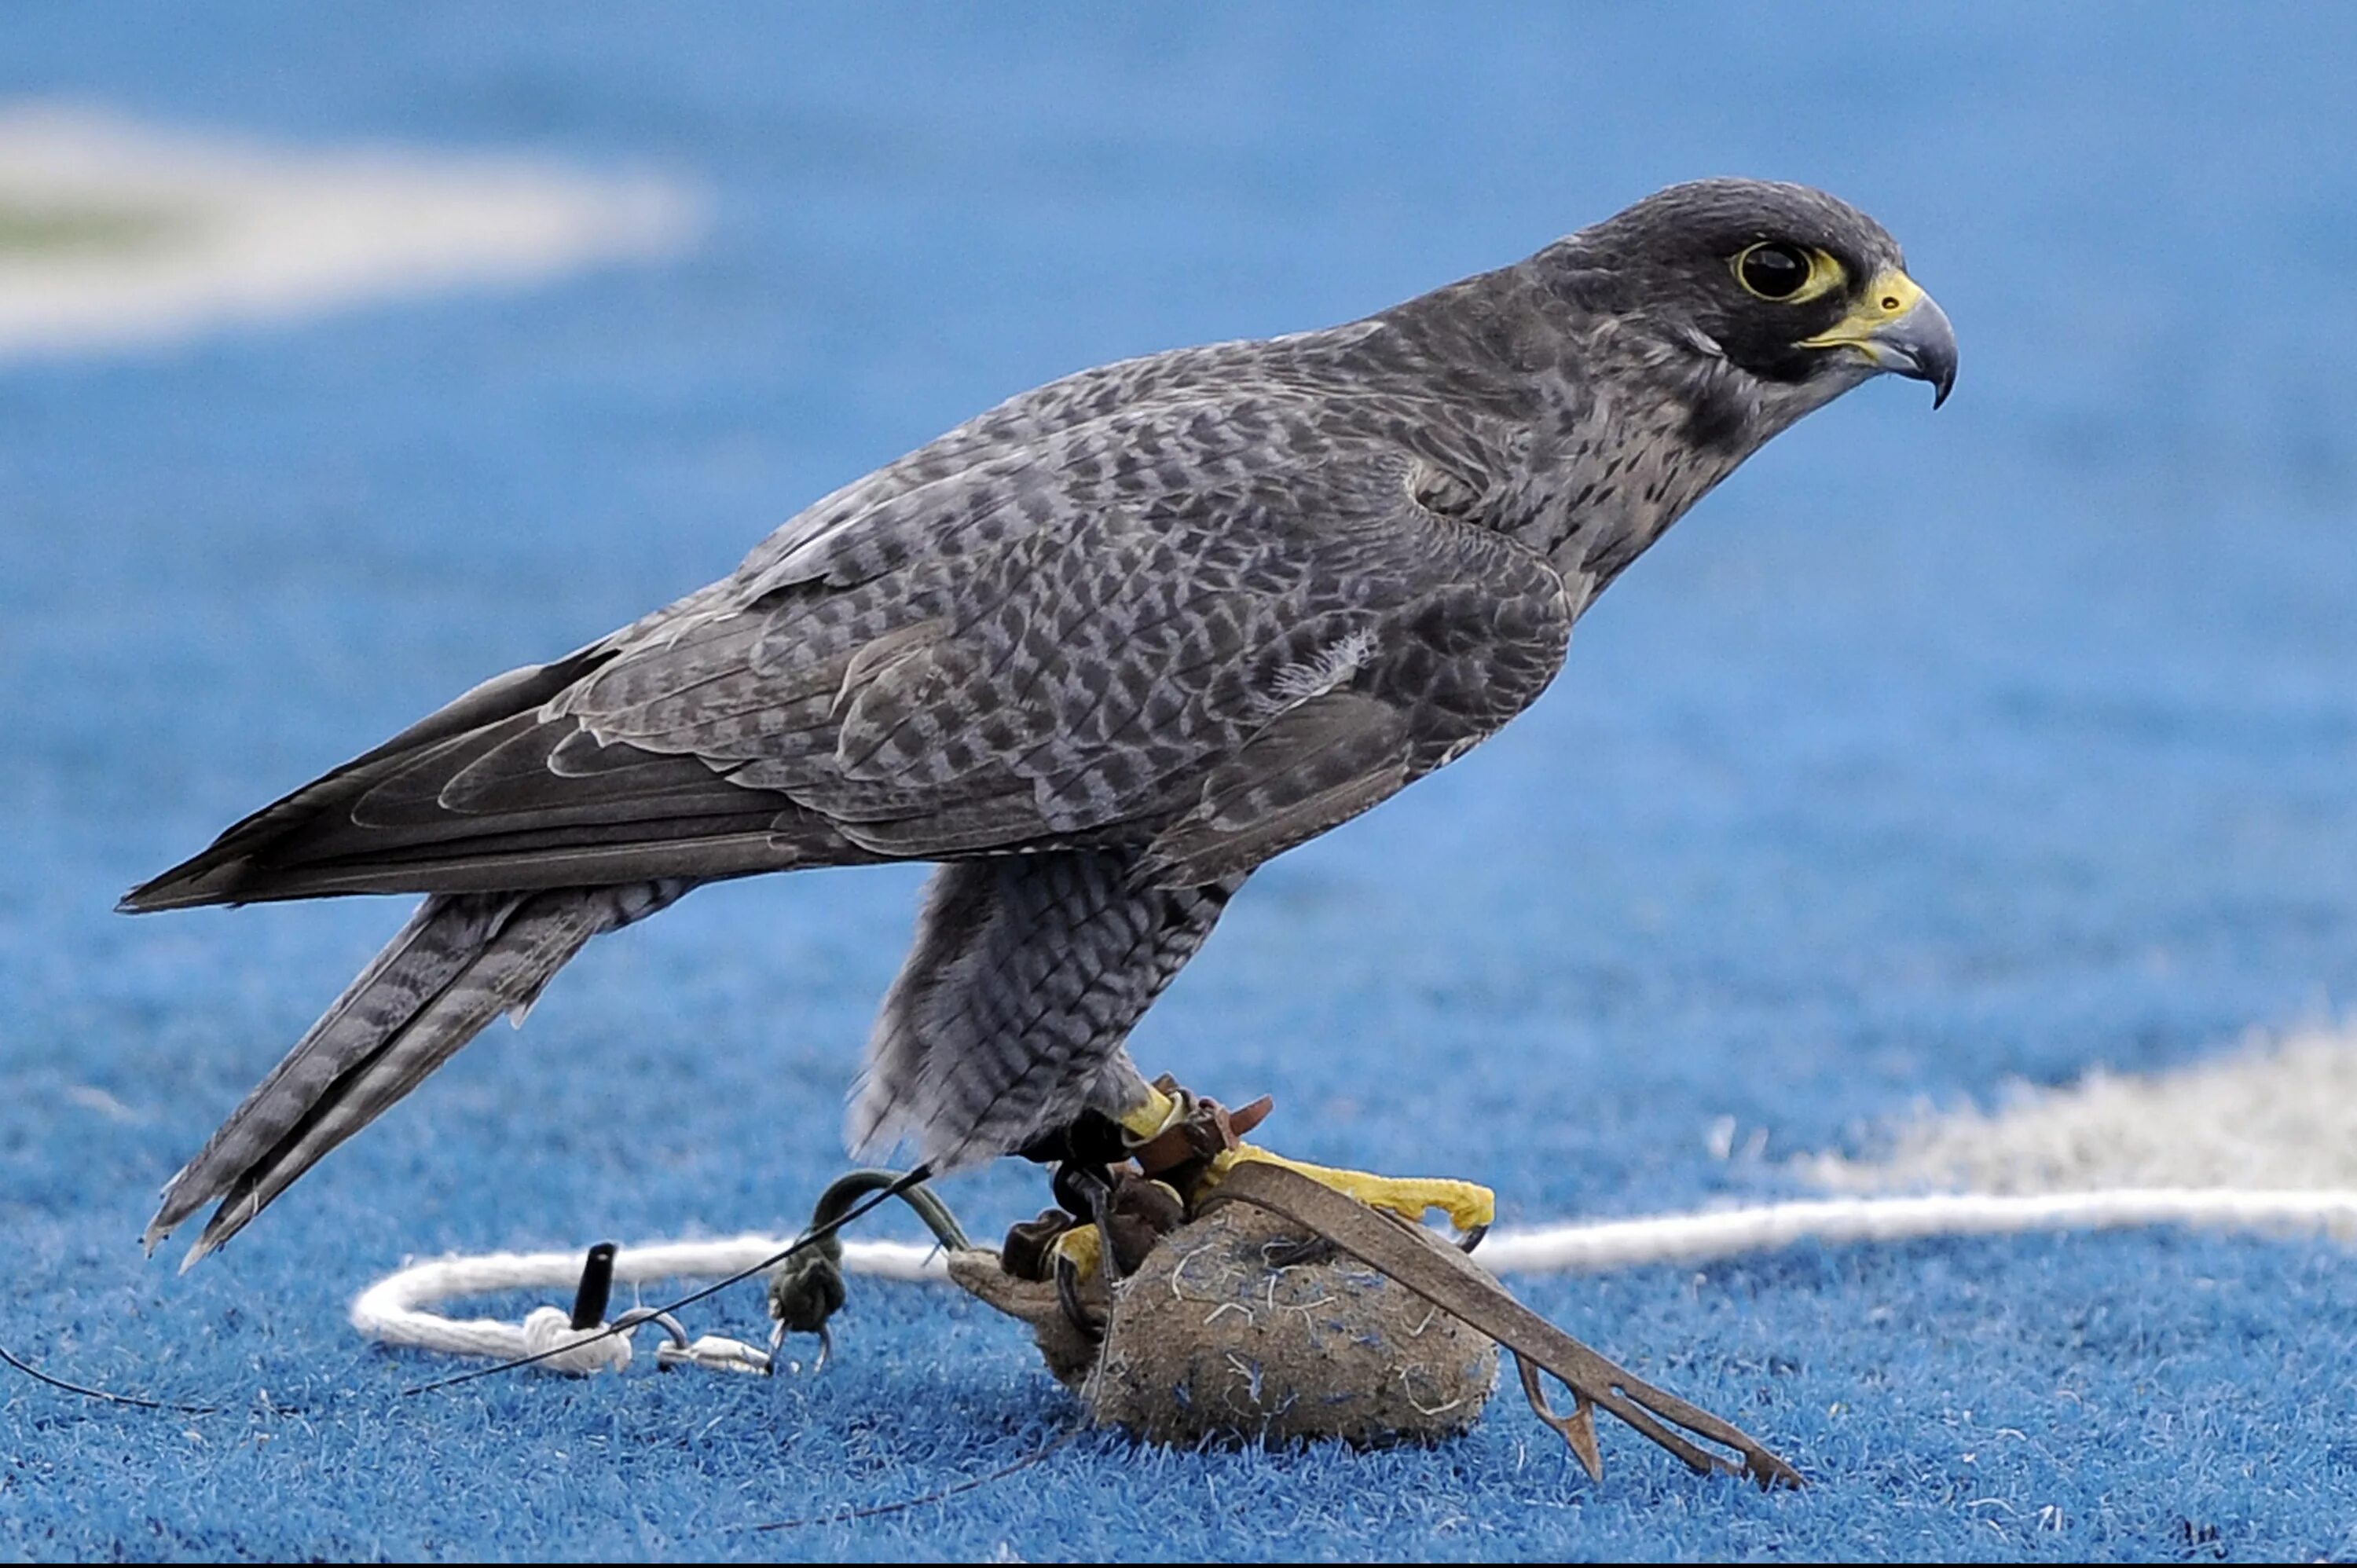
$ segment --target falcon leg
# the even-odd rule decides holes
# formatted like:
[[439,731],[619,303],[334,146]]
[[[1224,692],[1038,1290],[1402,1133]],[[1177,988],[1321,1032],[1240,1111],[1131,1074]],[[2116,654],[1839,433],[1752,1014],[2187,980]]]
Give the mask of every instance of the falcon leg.
[[1089,1314],[1079,1308],[1081,1289],[1125,1277],[1165,1234],[1196,1213],[1201,1197],[1244,1164],[1277,1165],[1361,1202],[1418,1223],[1437,1210],[1457,1227],[1469,1249],[1495,1217],[1494,1193],[1477,1183],[1446,1178],[1394,1177],[1297,1161],[1243,1142],[1271,1109],[1266,1098],[1231,1112],[1214,1101],[1190,1094],[1167,1075],[1149,1085],[1121,1051],[1107,1061],[1090,1096],[1092,1109],[1077,1121],[1027,1144],[1017,1153],[1054,1168],[1053,1191],[1060,1208],[1016,1230],[1034,1233],[1018,1246],[1011,1235],[1006,1254],[1029,1260],[1017,1266],[1023,1276],[1057,1282],[1075,1326],[1089,1333]]
[[[1145,1087],[1146,1101],[1118,1118],[1125,1136],[1149,1174],[1159,1174],[1156,1152],[1170,1153],[1180,1147],[1207,1162],[1196,1182],[1211,1187],[1242,1162],[1262,1162],[1286,1167],[1364,1203],[1420,1222],[1428,1211],[1441,1212],[1460,1232],[1476,1236],[1495,1220],[1495,1196],[1491,1189],[1471,1182],[1449,1178],[1394,1177],[1297,1161],[1239,1141],[1265,1113],[1265,1101],[1230,1115],[1216,1105],[1196,1100],[1168,1078]],[[1189,1140],[1189,1129],[1208,1110],[1211,1121],[1230,1130],[1232,1136],[1219,1139],[1223,1145],[1202,1150]]]

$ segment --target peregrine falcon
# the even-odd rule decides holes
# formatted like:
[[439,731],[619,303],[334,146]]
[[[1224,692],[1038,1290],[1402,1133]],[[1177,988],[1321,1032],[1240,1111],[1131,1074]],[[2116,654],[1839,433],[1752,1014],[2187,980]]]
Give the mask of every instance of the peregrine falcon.
[[[761,873],[899,861],[935,862],[910,954],[882,1004],[847,1120],[855,1149],[908,1143],[937,1172],[1019,1149],[1095,1111],[1145,1137],[1168,1116],[1123,1043],[1259,864],[1362,812],[1494,734],[1548,686],[1583,609],[1675,520],[1773,435],[1880,371],[1929,381],[1943,401],[1957,364],[1952,328],[1878,224],[1830,195],[1796,185],[1715,178],[1673,187],[1519,261],[1330,329],[1173,350],[1076,373],[1017,397],[812,505],[759,544],[730,575],[553,662],[504,673],[225,832],[210,849],[127,895],[127,911],[368,893],[424,894],[411,919],[164,1190],[148,1245],[217,1199],[188,1262],[212,1250],[502,1013],[520,1015],[590,939],[657,912],[704,883]],[[1450,1209],[1462,1224],[1487,1219],[1484,1193]]]

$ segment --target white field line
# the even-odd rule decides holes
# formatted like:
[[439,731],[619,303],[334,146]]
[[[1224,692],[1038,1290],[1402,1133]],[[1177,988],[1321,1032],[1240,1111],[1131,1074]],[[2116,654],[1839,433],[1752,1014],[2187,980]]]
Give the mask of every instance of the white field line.
[[1986,1193],[2035,1194],[2115,1187],[2211,1187],[2263,1190],[2357,1189],[2357,1026],[2312,1026],[2273,1038],[2255,1034],[2232,1052],[2166,1072],[2138,1077],[2094,1069],[2074,1085],[2047,1090],[2016,1084],[1990,1109],[1924,1110],[1897,1129],[1888,1153],[1869,1160],[1824,1155],[1799,1162],[1794,1169],[1836,1192],[1956,1190]]
[[691,242],[702,225],[702,200],[679,182],[645,174],[595,176],[530,159],[406,151],[292,148],[145,126],[91,109],[36,103],[0,107],[0,214],[84,216],[123,231],[113,240],[0,248],[0,359],[167,342],[226,327],[309,317],[339,307],[468,285],[530,283],[603,261],[664,254]]

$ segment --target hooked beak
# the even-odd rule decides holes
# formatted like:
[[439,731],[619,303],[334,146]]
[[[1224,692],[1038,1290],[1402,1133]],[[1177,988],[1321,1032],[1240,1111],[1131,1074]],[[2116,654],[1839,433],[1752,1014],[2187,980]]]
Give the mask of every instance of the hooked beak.
[[1828,331],[1801,342],[1803,348],[1852,349],[1861,354],[1875,369],[1929,382],[1933,386],[1935,409],[1947,400],[1957,370],[1957,346],[1950,321],[1936,303],[1903,272],[1893,269],[1874,278],[1851,313]]

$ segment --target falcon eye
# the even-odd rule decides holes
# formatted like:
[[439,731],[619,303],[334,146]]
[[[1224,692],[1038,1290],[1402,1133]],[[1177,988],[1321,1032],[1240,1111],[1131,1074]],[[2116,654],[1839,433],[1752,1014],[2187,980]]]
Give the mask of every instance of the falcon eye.
[[1739,282],[1750,293],[1764,299],[1781,301],[1793,299],[1809,282],[1814,270],[1810,256],[1794,247],[1778,242],[1762,242],[1748,248],[1736,258],[1735,270]]

